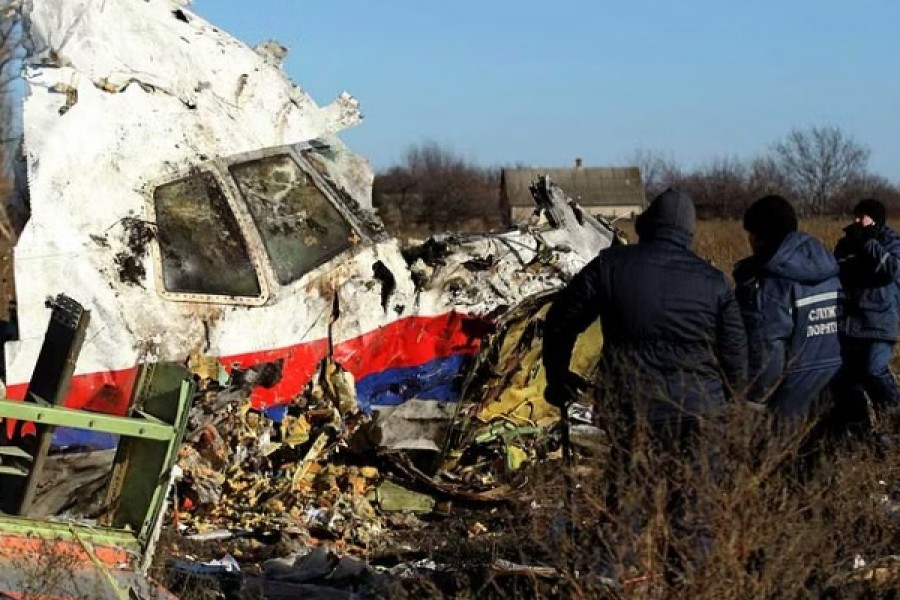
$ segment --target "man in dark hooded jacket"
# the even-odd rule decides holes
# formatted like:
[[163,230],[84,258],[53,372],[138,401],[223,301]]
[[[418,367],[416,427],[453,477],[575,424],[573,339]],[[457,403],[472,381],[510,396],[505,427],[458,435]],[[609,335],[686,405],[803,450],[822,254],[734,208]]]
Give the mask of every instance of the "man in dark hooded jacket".
[[757,200],[744,212],[743,225],[747,232],[753,255],[737,263],[734,272],[737,296],[748,335],[750,377],[749,400],[766,404],[780,425],[798,425],[808,418],[815,402],[827,388],[841,366],[838,321],[841,314],[841,288],[837,261],[822,243],[805,233],[797,231],[798,221],[793,207],[782,197],[773,195]]
[[747,356],[746,337],[735,297],[723,274],[692,252],[690,248],[695,228],[695,208],[687,194],[670,189],[656,198],[636,222],[639,244],[607,248],[577,274],[554,302],[546,318],[543,347],[543,357],[547,378],[546,398],[552,403],[564,406],[571,398],[569,365],[575,340],[591,323],[600,318],[604,338],[598,383],[609,392],[601,403],[602,419],[645,419],[664,436],[704,418],[722,414],[727,398],[745,386]]
[[845,293],[845,316],[841,333],[844,357],[841,402],[852,402],[853,406],[845,406],[844,411],[848,418],[858,421],[865,417],[864,399],[850,390],[861,389],[868,393],[878,414],[898,407],[898,392],[889,366],[897,336],[900,296],[900,240],[895,232],[886,225],[886,210],[882,203],[873,199],[866,199],[859,202],[854,209],[855,222],[844,229],[845,235],[837,244],[835,252]]
[[[610,453],[604,477],[607,508],[614,513],[621,509],[621,489],[648,490],[647,481],[667,481],[666,512],[679,543],[667,549],[668,574],[676,577],[686,567],[677,547],[686,542],[705,555],[712,541],[711,524],[701,513],[687,519],[688,508],[696,505],[695,482],[719,474],[714,449],[702,443],[704,431],[720,435],[717,425],[731,394],[742,392],[746,382],[747,342],[737,302],[725,276],[690,250],[695,227],[695,208],[688,195],[670,189],[657,197],[635,223],[640,243],[605,249],[578,273],[552,304],[544,324],[543,357],[547,380],[546,399],[564,410],[574,395],[569,365],[577,336],[599,317],[604,338],[598,370],[595,414],[610,438]],[[649,457],[653,455],[652,472],[645,472],[633,459],[645,440]],[[639,505],[652,506],[655,498],[648,496]]]

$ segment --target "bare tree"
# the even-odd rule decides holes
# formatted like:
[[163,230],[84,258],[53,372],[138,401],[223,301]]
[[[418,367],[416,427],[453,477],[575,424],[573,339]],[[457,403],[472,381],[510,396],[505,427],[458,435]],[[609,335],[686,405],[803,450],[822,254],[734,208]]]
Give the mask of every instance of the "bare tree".
[[900,188],[883,176],[869,173],[865,173],[849,180],[832,202],[831,208],[834,212],[848,214],[859,200],[865,198],[876,198],[883,202],[888,208],[888,215],[895,218],[900,216]]
[[843,132],[840,128],[832,126],[810,128],[806,130],[794,129],[782,140],[772,147],[772,155],[782,175],[793,191],[800,207],[805,213],[822,214],[828,211],[830,203],[850,181],[865,174],[870,153],[868,149]]
[[[476,221],[487,228],[500,225],[499,194],[499,171],[480,167],[449,149],[432,141],[409,147],[401,164],[375,176],[374,200],[388,226],[395,229],[410,226],[425,226],[429,232],[465,228],[468,221]],[[400,223],[393,223],[392,213]]]
[[791,196],[791,185],[777,161],[771,156],[760,156],[751,160],[748,169],[748,193],[754,199],[767,195],[774,194],[785,196]]
[[16,127],[17,115],[15,104],[17,96],[16,83],[20,75],[20,64],[22,57],[20,0],[0,0],[0,236],[10,241],[14,236],[8,215],[8,200],[13,190],[12,173],[13,164],[19,141],[20,133]]
[[724,218],[741,214],[750,201],[748,190],[749,175],[747,165],[735,157],[717,157],[691,174],[681,186],[693,196],[699,215]]
[[636,166],[640,169],[646,197],[650,200],[670,186],[681,180],[683,176],[680,169],[672,157],[661,151],[642,148],[635,150],[625,158],[628,166]]
[[16,141],[16,132],[11,126],[11,119],[13,110],[12,101],[14,86],[20,75],[19,66],[22,57],[21,36],[20,2],[16,0],[0,0],[0,118],[0,140],[4,149]]

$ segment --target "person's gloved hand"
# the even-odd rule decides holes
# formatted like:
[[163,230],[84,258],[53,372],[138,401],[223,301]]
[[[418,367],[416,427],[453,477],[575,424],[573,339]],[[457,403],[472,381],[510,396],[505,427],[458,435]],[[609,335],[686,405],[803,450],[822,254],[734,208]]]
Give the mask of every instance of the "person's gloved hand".
[[863,237],[865,228],[859,222],[855,222],[845,227],[843,231],[848,239],[857,242],[861,242]]
[[576,401],[586,388],[586,382],[579,376],[573,373],[567,371],[563,376],[549,378],[548,384],[544,392],[544,396],[547,402],[559,408],[564,408]]
[[876,225],[871,225],[867,227],[862,227],[862,231],[860,237],[860,241],[864,243],[871,239],[876,239],[880,232],[880,228]]

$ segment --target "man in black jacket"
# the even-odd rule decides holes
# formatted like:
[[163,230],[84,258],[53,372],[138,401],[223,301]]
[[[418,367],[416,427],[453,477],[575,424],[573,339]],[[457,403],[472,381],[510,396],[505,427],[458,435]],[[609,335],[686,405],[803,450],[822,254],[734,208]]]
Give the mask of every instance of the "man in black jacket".
[[[717,470],[714,452],[700,452],[704,422],[715,422],[732,394],[742,392],[746,384],[747,341],[737,302],[725,276],[690,250],[695,227],[695,208],[688,195],[669,189],[654,200],[636,222],[639,244],[607,248],[577,274],[555,301],[545,319],[543,357],[547,380],[545,398],[565,411],[575,388],[569,366],[576,337],[598,318],[601,322],[603,341],[597,380],[597,417],[610,439],[611,449],[605,478],[607,508],[614,513],[622,510],[620,492],[635,486],[646,491],[658,481],[667,481],[666,512],[679,540],[706,554],[711,540],[708,524],[701,513],[688,520],[687,509],[696,503],[691,481]],[[656,457],[650,473],[632,468],[634,455],[645,438],[649,444],[648,455]],[[669,574],[681,572],[685,563],[678,549],[667,549]],[[648,496],[639,505],[653,506],[653,498]]]
[[598,385],[615,393],[604,399],[603,407],[621,409],[602,418],[642,418],[661,430],[721,414],[728,398],[735,392],[742,392],[746,382],[747,340],[736,299],[724,275],[690,250],[695,227],[694,204],[686,194],[670,189],[657,197],[636,222],[639,244],[606,248],[575,277],[554,302],[546,318],[543,347],[543,358],[547,379],[546,398],[559,406],[571,401],[572,378],[568,367],[576,337],[598,318],[602,321],[603,344]]
[[841,376],[843,394],[838,401],[844,403],[841,413],[850,421],[861,421],[865,412],[863,401],[854,390],[863,390],[868,394],[878,414],[898,408],[898,391],[889,367],[897,337],[900,306],[900,238],[886,223],[886,206],[874,199],[866,199],[859,202],[854,209],[855,222],[845,228],[845,235],[837,244],[835,250],[845,294],[845,315],[841,334],[842,351],[844,355],[844,370]]

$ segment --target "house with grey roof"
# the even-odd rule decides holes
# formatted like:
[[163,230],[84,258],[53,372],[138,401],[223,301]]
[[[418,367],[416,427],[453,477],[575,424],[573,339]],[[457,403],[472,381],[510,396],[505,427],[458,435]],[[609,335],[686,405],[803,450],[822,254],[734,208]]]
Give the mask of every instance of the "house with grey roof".
[[573,168],[506,168],[501,171],[500,196],[500,206],[508,223],[518,223],[528,219],[533,213],[535,206],[528,186],[540,175],[547,175],[586,211],[595,216],[603,216],[609,218],[626,217],[631,218],[642,212],[646,199],[639,167],[584,167],[581,159],[577,159]]

